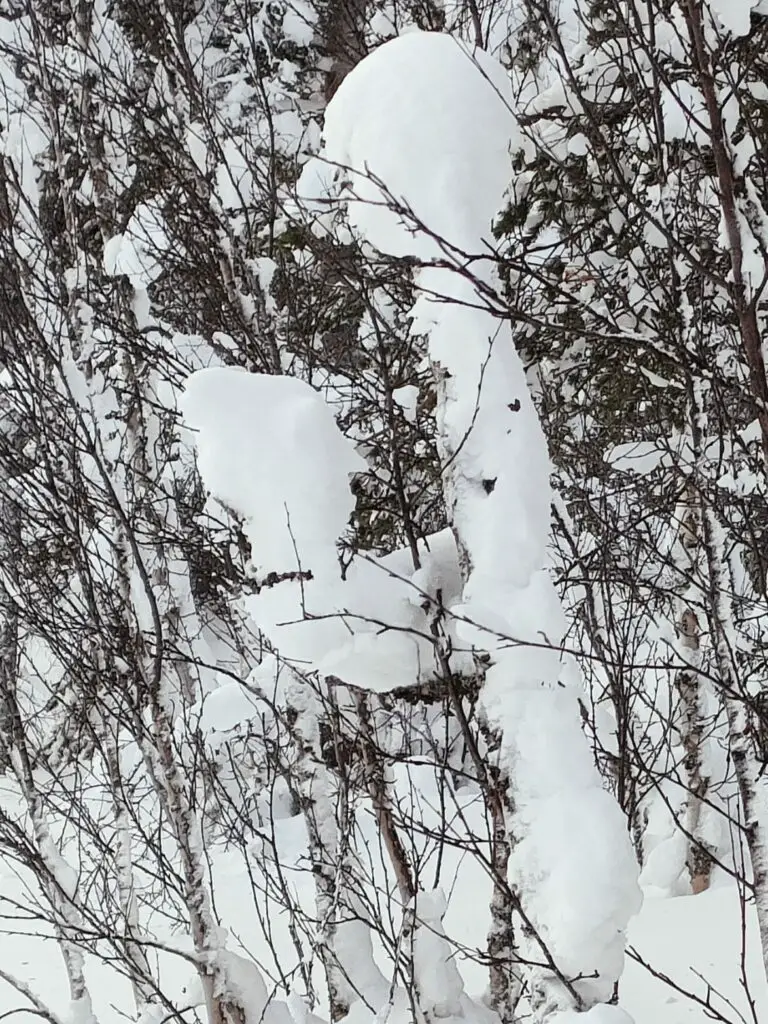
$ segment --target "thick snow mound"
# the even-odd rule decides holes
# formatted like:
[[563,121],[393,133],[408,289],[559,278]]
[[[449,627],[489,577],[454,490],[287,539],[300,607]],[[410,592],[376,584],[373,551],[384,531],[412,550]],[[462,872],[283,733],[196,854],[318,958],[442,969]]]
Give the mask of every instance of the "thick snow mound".
[[240,369],[215,367],[199,371],[190,376],[180,403],[187,425],[197,432],[198,468],[209,489],[219,501],[243,516],[254,563],[260,573],[312,572],[313,577],[338,574],[335,545],[347,526],[355,502],[349,487],[349,475],[366,470],[365,462],[339,432],[331,408],[313,388],[296,378],[246,373]]
[[[580,725],[575,694],[563,686],[560,647],[565,624],[554,586],[545,568],[551,494],[548,450],[508,321],[497,317],[486,296],[499,286],[493,261],[462,260],[455,249],[478,255],[489,245],[490,227],[512,173],[511,151],[516,133],[503,69],[485,55],[471,52],[449,36],[416,32],[383,45],[350,74],[330,105],[325,122],[326,158],[345,167],[354,195],[348,203],[348,217],[365,241],[382,251],[424,261],[414,279],[420,294],[413,308],[414,328],[429,336],[429,355],[437,376],[437,445],[445,467],[444,490],[449,518],[459,540],[465,576],[461,597],[451,608],[459,617],[459,634],[465,645],[491,655],[478,707],[492,731],[501,738],[499,757],[512,792],[511,832],[515,839],[509,872],[534,927],[566,974],[581,980],[576,983],[587,1006],[609,999],[623,965],[623,931],[640,902],[636,867],[620,811],[602,787]],[[596,1006],[592,1020],[619,1022],[621,1010]],[[538,959],[537,943],[519,939],[524,953]],[[545,970],[533,985],[546,990],[550,980]]]
[[[490,251],[492,224],[512,175],[510,152],[519,136],[512,110],[510,86],[504,69],[482,51],[473,51],[449,35],[415,32],[390,41],[372,53],[351,72],[327,108],[323,157],[344,167],[354,197],[348,203],[348,218],[365,241],[385,253],[444,263],[421,268],[416,278],[421,294],[413,308],[414,329],[428,334],[430,359],[444,371],[446,398],[440,404],[441,455],[448,464],[461,452],[461,471],[454,473],[448,498],[454,523],[471,558],[475,576],[465,595],[475,605],[472,618],[486,620],[488,607],[504,606],[503,581],[525,586],[542,562],[549,529],[549,457],[509,325],[485,307],[477,285],[497,286],[493,260],[472,260],[467,278],[461,252],[476,254]],[[307,188],[318,174],[307,171]]]
[[[327,109],[324,130],[326,159],[352,169],[355,200],[349,207],[350,221],[372,245],[395,256],[416,255],[427,259],[441,255],[440,238],[465,251],[476,251],[481,239],[490,237],[490,227],[509,179],[509,145],[516,132],[511,110],[510,84],[502,68],[482,51],[474,52],[449,35],[415,32],[393,39],[373,52],[348,75]],[[392,230],[402,220],[389,209],[378,180],[395,200],[404,200],[427,230],[415,237],[410,231]],[[462,206],[456,207],[456,195],[462,195]]]

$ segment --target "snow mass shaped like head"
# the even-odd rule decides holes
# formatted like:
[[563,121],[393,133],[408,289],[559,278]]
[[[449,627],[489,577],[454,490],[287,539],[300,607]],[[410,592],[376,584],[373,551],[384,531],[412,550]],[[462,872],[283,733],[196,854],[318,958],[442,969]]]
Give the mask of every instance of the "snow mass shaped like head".
[[346,528],[355,503],[349,487],[349,475],[366,470],[364,461],[339,431],[330,407],[312,387],[296,378],[248,373],[240,369],[219,367],[197,371],[188,380],[180,403],[186,425],[196,431],[197,464],[205,485],[218,500],[243,517],[245,530],[253,552],[253,561],[261,573],[310,570],[315,578],[327,573],[337,577],[336,544]]
[[[323,157],[350,170],[355,201],[349,204],[349,221],[374,248],[391,255],[432,259],[445,255],[438,241],[444,240],[463,251],[476,251],[483,239],[490,239],[490,226],[500,206],[510,173],[509,150],[517,129],[511,111],[511,89],[504,68],[482,51],[473,52],[456,39],[440,33],[414,32],[388,41],[364,59],[347,76],[325,112]],[[414,233],[414,226],[389,208],[387,194],[397,201],[406,196],[410,207],[427,230]]]

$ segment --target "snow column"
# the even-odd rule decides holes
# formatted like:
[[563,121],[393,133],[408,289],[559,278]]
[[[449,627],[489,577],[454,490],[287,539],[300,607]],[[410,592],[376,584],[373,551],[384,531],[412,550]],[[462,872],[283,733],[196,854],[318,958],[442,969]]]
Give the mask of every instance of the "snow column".
[[[453,457],[444,478],[448,508],[467,565],[462,597],[451,610],[463,618],[463,640],[492,655],[481,698],[488,723],[502,736],[503,767],[510,778],[516,813],[510,827],[515,843],[509,869],[528,916],[563,975],[575,981],[576,999],[542,967],[532,989],[548,992],[539,1018],[567,1020],[577,1004],[600,1022],[627,1020],[619,1008],[606,1006],[622,968],[625,927],[639,904],[635,862],[621,811],[602,786],[580,726],[575,690],[565,684],[559,649],[565,621],[545,565],[550,523],[550,464],[546,444],[508,324],[487,310],[482,296],[497,283],[489,249],[490,227],[510,178],[509,152],[516,133],[506,72],[483,52],[471,52],[450,36],[413,32],[382,45],[350,73],[326,111],[324,158],[349,170],[349,222],[365,242],[388,255],[415,257],[426,264],[417,274],[418,298],[413,309],[414,330],[427,335],[431,362],[440,369],[439,446]],[[537,943],[521,952],[541,961]]]

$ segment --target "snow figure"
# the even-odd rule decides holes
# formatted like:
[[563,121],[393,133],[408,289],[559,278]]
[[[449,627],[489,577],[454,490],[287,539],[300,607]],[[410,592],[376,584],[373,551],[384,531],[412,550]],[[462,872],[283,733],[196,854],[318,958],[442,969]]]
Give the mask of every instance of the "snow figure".
[[[365,243],[390,256],[416,257],[418,298],[412,312],[415,331],[426,334],[438,389],[438,443],[444,466],[443,490],[465,577],[462,592],[449,611],[460,621],[459,638],[490,661],[480,699],[487,726],[498,741],[499,769],[506,786],[505,813],[510,845],[509,878],[526,922],[517,949],[526,961],[542,964],[529,977],[532,1009],[539,1020],[569,1022],[578,1011],[607,1024],[628,1020],[619,1008],[607,1005],[622,969],[625,927],[640,903],[635,862],[621,811],[602,785],[580,726],[576,690],[565,683],[560,648],[565,620],[545,562],[549,534],[550,464],[546,444],[508,321],[499,315],[491,226],[511,174],[510,151],[517,136],[506,72],[487,55],[442,34],[413,32],[382,45],[352,71],[332,99],[326,115],[324,160],[345,170],[349,224]],[[310,167],[307,181],[324,176]]]

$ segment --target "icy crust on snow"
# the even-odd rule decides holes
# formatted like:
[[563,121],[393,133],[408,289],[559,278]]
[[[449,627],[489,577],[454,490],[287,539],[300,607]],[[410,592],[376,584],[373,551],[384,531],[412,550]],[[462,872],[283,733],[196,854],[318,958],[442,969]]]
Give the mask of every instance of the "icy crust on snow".
[[[576,693],[563,685],[559,650],[564,630],[563,614],[545,566],[549,531],[550,465],[546,444],[508,324],[495,318],[482,297],[495,282],[491,263],[472,262],[468,278],[464,253],[482,254],[511,172],[509,154],[517,136],[503,70],[484,54],[472,54],[448,36],[415,32],[383,45],[350,73],[329,106],[325,126],[325,158],[347,169],[353,195],[349,202],[349,222],[367,243],[386,253],[433,262],[415,274],[420,294],[413,311],[415,329],[428,334],[430,356],[444,388],[438,407],[438,432],[444,455],[452,457],[444,478],[449,509],[467,561],[468,577],[460,600],[454,606],[463,645],[487,650],[493,659],[480,700],[488,723],[502,735],[502,759],[513,788],[516,812],[512,828],[517,840],[509,869],[534,924],[565,975],[587,979],[577,983],[587,1005],[609,998],[623,965],[624,929],[639,905],[636,866],[620,810],[603,789],[580,726]],[[529,952],[537,960],[535,940]]]

